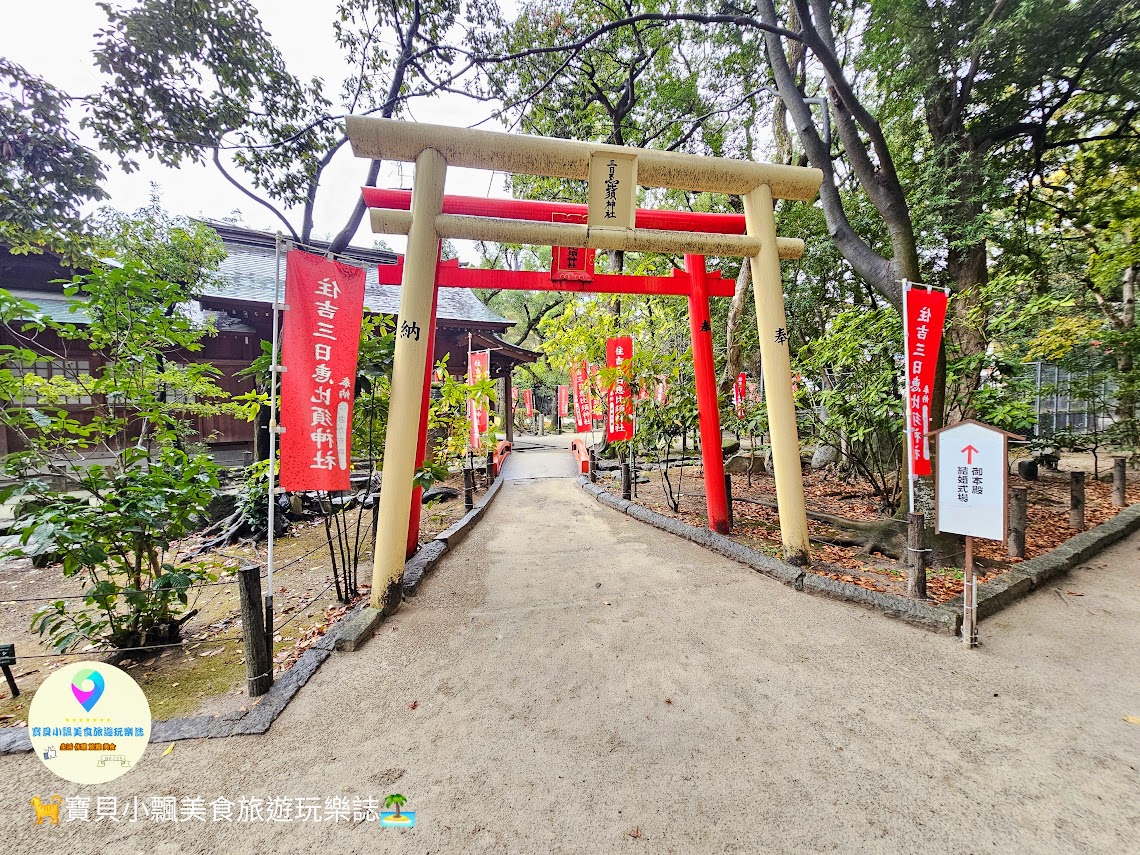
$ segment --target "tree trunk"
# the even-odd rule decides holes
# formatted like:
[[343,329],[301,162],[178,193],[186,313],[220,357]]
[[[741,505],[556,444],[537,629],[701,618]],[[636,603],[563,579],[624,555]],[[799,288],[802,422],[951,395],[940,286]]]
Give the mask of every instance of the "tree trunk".
[[726,323],[726,360],[720,383],[720,392],[725,395],[731,390],[732,385],[742,368],[743,358],[741,345],[739,340],[741,327],[745,317],[745,309],[748,304],[748,295],[751,282],[751,265],[743,262],[736,280],[736,284]]

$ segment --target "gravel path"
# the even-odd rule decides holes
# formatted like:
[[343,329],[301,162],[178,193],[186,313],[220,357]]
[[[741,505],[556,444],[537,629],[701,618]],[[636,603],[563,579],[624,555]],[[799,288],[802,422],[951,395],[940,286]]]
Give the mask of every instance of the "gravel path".
[[[54,780],[33,756],[0,757],[0,833],[18,853],[336,853],[823,852],[1140,852],[1140,728],[1122,719],[1140,715],[1140,535],[1123,542],[1088,565],[982,625],[978,651],[849,605],[803,596],[722,558],[599,506],[572,482],[565,454],[535,449],[509,458],[510,482],[469,538],[361,652],[334,655],[264,736],[178,744],[167,757],[154,745],[136,771],[97,791]],[[402,792],[418,819],[414,831],[383,830],[374,822],[236,822],[181,822],[64,822],[58,829],[32,826],[31,795],[91,796],[116,796],[120,805],[161,796],[224,798],[377,797]]]

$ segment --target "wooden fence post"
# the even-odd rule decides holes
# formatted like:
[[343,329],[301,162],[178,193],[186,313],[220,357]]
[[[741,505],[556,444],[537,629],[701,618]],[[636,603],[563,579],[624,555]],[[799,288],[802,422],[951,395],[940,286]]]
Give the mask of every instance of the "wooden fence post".
[[1114,507],[1121,508],[1125,507],[1127,503],[1126,496],[1126,477],[1127,458],[1123,457],[1115,457],[1113,461],[1113,489],[1112,498]]
[[1015,487],[1010,489],[1009,506],[1009,523],[1008,556],[1012,558],[1024,558],[1027,523],[1027,488],[1021,487]]
[[1085,528],[1085,473],[1075,471],[1071,473],[1070,492],[1071,496],[1070,511],[1070,528],[1082,532]]
[[595,451],[591,448],[588,453],[589,461],[589,479],[591,483],[597,483],[597,461]]
[[918,599],[927,599],[927,577],[926,573],[927,553],[925,546],[925,519],[924,514],[910,513],[909,517],[907,549],[908,555],[908,561],[907,596]]
[[469,511],[473,509],[473,505],[474,499],[473,495],[474,491],[474,470],[470,467],[463,467],[464,491],[464,502],[465,510]]
[[258,697],[268,692],[273,680],[269,641],[266,637],[261,592],[260,567],[255,564],[238,569],[238,581],[240,594],[243,637],[247,675],[248,697]]
[[489,451],[486,456],[486,466],[485,475],[488,488],[489,488],[495,477],[494,453]]
[[630,464],[627,462],[621,462],[621,482],[622,498],[628,501],[632,499],[632,476]]
[[732,492],[732,484],[731,475],[727,470],[724,474],[725,493],[727,512],[727,519],[730,532],[734,525],[733,501]]

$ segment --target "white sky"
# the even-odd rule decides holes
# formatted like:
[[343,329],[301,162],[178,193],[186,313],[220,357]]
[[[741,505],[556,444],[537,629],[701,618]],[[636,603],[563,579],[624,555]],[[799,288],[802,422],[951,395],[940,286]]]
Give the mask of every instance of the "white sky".
[[[93,0],[37,0],[31,4],[10,1],[3,3],[3,22],[0,26],[0,53],[75,97],[93,93],[101,79],[93,63],[94,35],[107,21]],[[109,160],[105,187],[115,208],[131,211],[148,203],[151,182],[159,184],[164,206],[173,213],[219,219],[238,209],[247,226],[274,231],[280,226],[273,215],[241,194],[220,176],[212,165],[187,166],[174,170],[140,159],[140,169],[128,176]],[[303,79],[319,76],[326,81],[326,93],[336,96],[345,68],[333,36],[331,21],[337,0],[255,0],[264,24],[285,57],[290,70]],[[326,171],[315,213],[315,237],[327,237],[340,229],[354,204],[367,169],[367,162],[353,157],[346,146]],[[493,106],[454,95],[412,101],[408,115],[416,120],[456,126],[471,126],[488,118]],[[506,196],[501,174],[455,168],[448,171],[446,191],[453,194]],[[404,166],[402,182],[395,164],[385,164],[378,186],[410,187],[411,165]],[[354,242],[369,247],[374,239],[366,216]],[[402,252],[404,237],[382,236],[394,248]],[[460,245],[461,255],[475,257],[471,247]],[[479,126],[485,129],[501,128],[493,120]],[[94,148],[92,137],[82,134],[83,141]],[[515,4],[509,0],[501,5],[508,9]],[[296,227],[300,217],[290,217]]]

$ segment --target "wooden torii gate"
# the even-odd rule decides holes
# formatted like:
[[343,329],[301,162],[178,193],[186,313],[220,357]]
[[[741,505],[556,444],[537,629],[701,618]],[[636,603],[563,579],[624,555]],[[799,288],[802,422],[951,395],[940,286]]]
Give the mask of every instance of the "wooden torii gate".
[[[723,280],[718,270],[707,274],[703,255],[686,255],[686,270],[675,270],[672,276],[596,274],[589,262],[579,270],[525,271],[461,268],[456,260],[438,263],[435,287],[685,296],[688,300],[709,528],[726,535],[729,529],[711,329],[709,297],[733,297],[734,282]],[[492,216],[538,222],[552,222],[560,218],[586,218],[587,205],[444,195],[442,209],[445,214]],[[636,209],[636,228],[656,229],[681,227],[693,232],[743,234],[746,226],[742,215]],[[377,231],[387,232],[391,213],[410,210],[412,191],[365,187],[362,192]],[[411,503],[407,555],[415,551],[419,525],[419,488],[414,489]],[[379,284],[401,285],[403,263],[378,267]],[[422,410],[416,467],[422,466],[426,452],[427,410]],[[797,241],[786,241],[781,249],[786,256],[798,255]],[[432,340],[435,320],[433,312],[428,338],[428,353],[433,353]],[[431,385],[430,369],[424,384]]]
[[[413,189],[405,198],[401,191],[364,190],[371,212],[373,231],[407,236],[383,471],[371,606],[388,612],[397,608],[409,529],[414,470],[423,460],[436,287],[511,287],[519,289],[623,292],[676,294],[689,297],[698,392],[707,480],[710,454],[715,455],[721,503],[724,493],[711,339],[701,329],[708,321],[708,296],[731,293],[731,284],[705,274],[704,255],[748,257],[752,270],[784,555],[791,563],[806,564],[810,558],[779,262],[802,254],[803,241],[776,237],[772,199],[812,200],[823,180],[820,170],[363,117],[348,117],[347,131],[355,156],[416,163]],[[552,282],[548,274],[512,277],[510,286],[501,284],[503,271],[478,271],[439,264],[440,244],[444,237],[549,246],[685,254],[688,277],[602,277]],[[443,196],[447,165],[591,181],[589,206]],[[635,209],[636,186],[738,194],[744,201],[744,217]],[[716,427],[716,441],[708,442],[710,405]],[[552,219],[580,217],[585,212],[587,223],[556,222]],[[710,524],[718,528],[712,507],[710,498]]]

